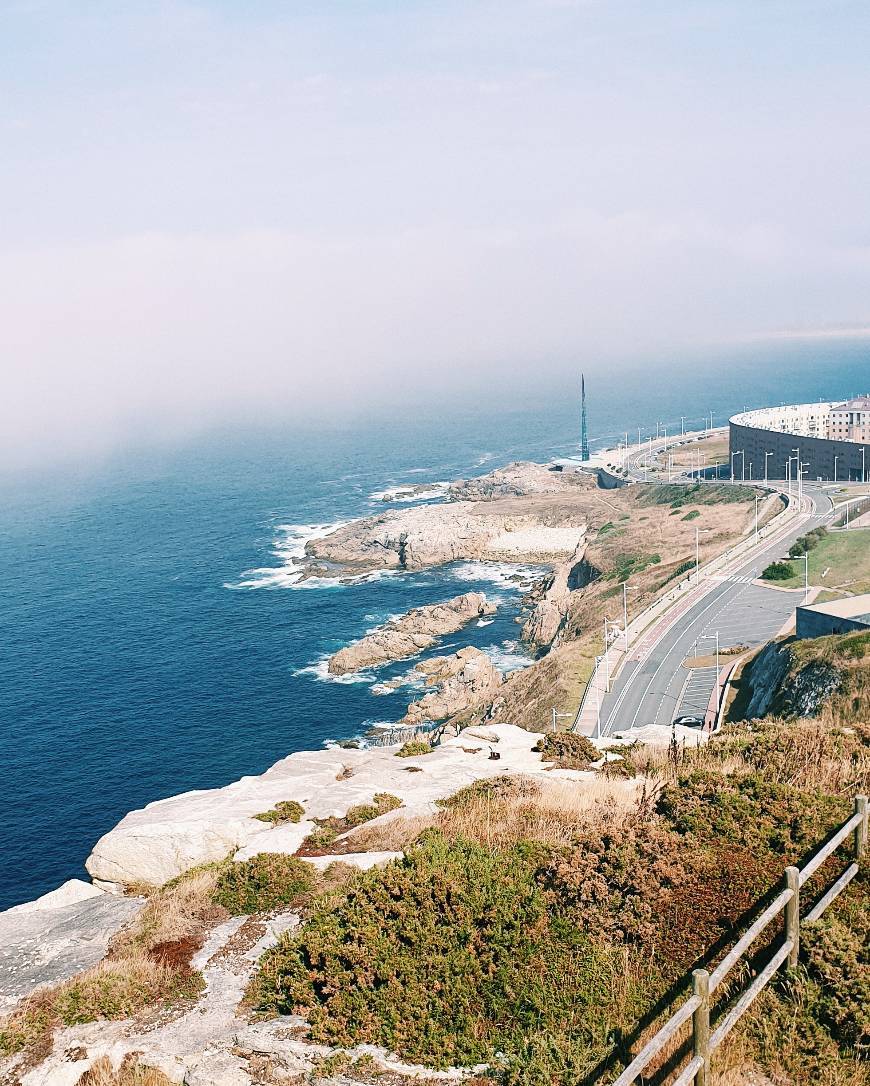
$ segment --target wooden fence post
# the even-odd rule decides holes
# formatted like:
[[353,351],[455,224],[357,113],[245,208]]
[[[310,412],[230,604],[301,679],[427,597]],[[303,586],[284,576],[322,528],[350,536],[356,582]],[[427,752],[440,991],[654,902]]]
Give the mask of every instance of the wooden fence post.
[[864,856],[867,844],[868,828],[868,797],[863,795],[857,795],[855,798],[855,813],[861,815],[861,820],[855,830],[854,837],[854,847],[855,861],[860,863]]
[[792,969],[797,967],[799,950],[800,930],[799,871],[797,867],[791,866],[785,869],[784,883],[786,888],[792,890],[792,896],[785,906],[784,916],[785,924],[785,937],[792,940],[792,946],[788,954],[787,963],[788,968]]
[[693,1055],[701,1059],[702,1063],[695,1076],[695,1086],[708,1086],[710,1079],[709,1073],[710,1053],[710,992],[709,988],[710,974],[706,969],[693,970],[693,994],[699,998],[700,1002],[693,1015]]

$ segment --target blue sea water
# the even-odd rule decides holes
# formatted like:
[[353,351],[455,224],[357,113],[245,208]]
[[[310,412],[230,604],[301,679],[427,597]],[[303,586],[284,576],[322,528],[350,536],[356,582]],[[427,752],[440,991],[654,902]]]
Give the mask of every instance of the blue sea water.
[[[467,477],[517,459],[564,455],[577,445],[577,408],[574,390],[553,386],[513,407],[508,394],[472,404],[446,402],[331,426],[286,424],[213,432],[183,446],[138,448],[86,473],[66,471],[0,478],[0,757],[4,771],[0,802],[0,909],[34,897],[77,875],[94,842],[130,809],[179,791],[216,786],[264,769],[289,752],[364,733],[373,723],[398,720],[413,690],[375,696],[374,682],[408,670],[407,662],[349,682],[326,679],[324,657],[392,614],[474,588],[499,596],[500,610],[490,624],[472,626],[432,651],[448,651],[466,643],[489,649],[508,668],[526,660],[517,639],[521,588],[504,569],[469,564],[347,585],[292,586],[286,574],[287,547],[311,529],[385,508],[371,496],[389,486]],[[690,426],[712,409],[717,424],[745,405],[845,396],[869,385],[866,347],[860,343],[755,350],[679,370],[663,364],[625,372],[616,383],[599,376],[588,381],[590,425],[593,447],[661,421],[678,429],[682,413]]]

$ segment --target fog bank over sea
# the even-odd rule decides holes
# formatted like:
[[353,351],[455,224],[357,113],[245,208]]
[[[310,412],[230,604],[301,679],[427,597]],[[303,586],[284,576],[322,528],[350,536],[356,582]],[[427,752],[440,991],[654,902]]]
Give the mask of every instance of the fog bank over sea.
[[[522,589],[533,569],[462,562],[443,569],[375,577],[348,586],[316,581],[299,584],[292,563],[307,539],[342,521],[381,510],[385,493],[407,500],[408,488],[425,485],[424,500],[439,500],[445,480],[477,475],[516,459],[544,460],[576,451],[580,362],[576,381],[496,388],[489,394],[431,400],[363,418],[223,427],[182,445],[141,445],[89,470],[54,467],[29,475],[0,475],[0,639],[0,750],[5,772],[0,807],[4,862],[0,870],[0,909],[34,897],[77,875],[95,840],[131,809],[184,790],[216,786],[264,769],[289,752],[360,734],[401,717],[413,691],[404,687],[384,697],[371,692],[374,685],[407,670],[408,661],[359,675],[328,677],[327,656],[394,614],[476,589],[499,601],[499,612],[452,635],[427,656],[471,644],[491,652],[498,666],[512,668],[526,663],[516,621]],[[586,367],[590,436],[593,449],[664,422],[672,433],[684,414],[692,428],[712,409],[716,426],[745,406],[845,397],[870,387],[870,340],[756,343],[677,365],[665,360],[605,375],[593,362]]]

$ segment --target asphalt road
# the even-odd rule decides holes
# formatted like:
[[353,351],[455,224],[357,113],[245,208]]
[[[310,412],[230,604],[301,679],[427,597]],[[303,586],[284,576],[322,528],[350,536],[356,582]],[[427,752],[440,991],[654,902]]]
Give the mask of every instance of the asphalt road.
[[675,715],[705,707],[715,683],[715,668],[704,669],[704,675],[695,675],[683,666],[684,659],[697,655],[712,655],[715,651],[715,634],[719,632],[720,649],[735,645],[753,646],[765,643],[779,631],[803,597],[802,590],[786,592],[751,584],[767,564],[786,553],[793,540],[833,517],[832,503],[825,493],[806,485],[803,494],[813,502],[813,512],[794,520],[788,533],[763,547],[726,576],[708,578],[714,587],[688,607],[678,603],[667,616],[639,637],[612,688],[601,703],[601,734],[610,734],[653,723],[669,725]]

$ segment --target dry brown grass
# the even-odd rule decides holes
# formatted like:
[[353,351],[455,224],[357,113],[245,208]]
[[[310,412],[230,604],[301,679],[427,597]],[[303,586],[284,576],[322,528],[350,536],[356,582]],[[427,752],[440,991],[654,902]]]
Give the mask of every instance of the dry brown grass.
[[522,841],[535,841],[555,847],[566,847],[576,839],[578,832],[593,825],[615,827],[633,817],[642,789],[640,781],[600,778],[590,781],[540,781],[527,777],[511,777],[481,782],[460,791],[437,815],[393,820],[384,825],[367,827],[353,834],[350,840],[362,851],[402,851],[426,829],[434,827],[450,838],[461,837],[493,848],[507,846]]
[[128,927],[117,936],[110,947],[110,957],[128,957],[140,950],[150,952],[170,944],[187,943],[198,947],[209,930],[228,915],[225,910],[214,904],[212,898],[219,875],[217,867],[207,867],[174,881],[152,895],[150,899]]
[[78,1081],[77,1086],[173,1086],[172,1081],[159,1070],[141,1065],[137,1054],[128,1054],[116,1070],[107,1056],[100,1058]]

